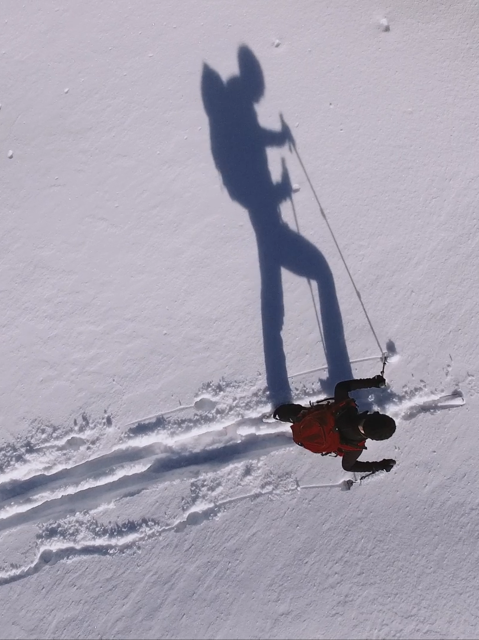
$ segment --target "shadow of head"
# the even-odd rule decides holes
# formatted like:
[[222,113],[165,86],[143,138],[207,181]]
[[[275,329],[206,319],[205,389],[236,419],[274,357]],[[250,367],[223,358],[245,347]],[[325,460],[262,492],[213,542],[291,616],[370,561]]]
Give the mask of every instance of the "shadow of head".
[[258,103],[264,95],[265,87],[264,76],[259,61],[249,47],[242,45],[238,51],[238,62],[239,74],[231,77],[225,84],[219,74],[204,62],[202,75],[201,88],[203,103],[209,118],[217,115],[218,109],[224,108],[224,102],[229,96],[251,105]]
[[264,95],[265,89],[265,85],[263,73],[259,61],[249,47],[243,45],[238,49],[239,82],[244,98],[252,103],[258,103]]

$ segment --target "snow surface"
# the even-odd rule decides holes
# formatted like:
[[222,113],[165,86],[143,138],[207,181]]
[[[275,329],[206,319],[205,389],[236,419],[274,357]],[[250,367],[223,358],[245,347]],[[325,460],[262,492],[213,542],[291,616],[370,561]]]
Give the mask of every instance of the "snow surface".
[[[123,0],[22,3],[3,0],[0,57],[2,327],[0,490],[0,637],[5,638],[475,638],[479,636],[477,423],[478,407],[476,318],[479,312],[477,280],[479,168],[478,19],[477,2],[265,0],[127,2]],[[370,445],[365,459],[397,458],[395,469],[341,491],[347,478],[338,460],[311,455],[292,444],[287,425],[262,421],[274,402],[288,396],[301,401],[323,397],[341,377],[377,375],[382,348],[396,355],[386,369],[388,389],[356,395],[362,407],[388,411],[399,423],[394,439]],[[256,58],[264,76],[265,94],[254,110],[244,97],[254,84],[239,82],[238,54],[244,44]],[[256,113],[262,127],[279,132],[283,114],[298,146],[262,148]],[[272,196],[285,161],[294,192],[281,206],[282,226]],[[441,406],[434,399],[459,389],[465,398],[464,406]],[[222,103],[225,80],[236,89]],[[350,280],[334,238],[352,275]],[[232,199],[233,188],[247,189]]]

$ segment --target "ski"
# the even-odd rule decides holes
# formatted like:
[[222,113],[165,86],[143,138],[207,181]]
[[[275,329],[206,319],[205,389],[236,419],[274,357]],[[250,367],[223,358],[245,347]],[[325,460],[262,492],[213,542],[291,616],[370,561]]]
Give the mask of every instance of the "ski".
[[454,407],[464,406],[465,402],[464,396],[460,390],[457,390],[450,394],[447,394],[434,398],[420,402],[414,406],[420,410],[451,408]]

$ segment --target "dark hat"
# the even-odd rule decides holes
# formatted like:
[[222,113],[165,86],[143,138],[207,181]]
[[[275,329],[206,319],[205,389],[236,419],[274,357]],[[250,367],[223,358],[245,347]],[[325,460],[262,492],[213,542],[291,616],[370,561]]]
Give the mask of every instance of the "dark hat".
[[373,440],[385,440],[391,437],[395,433],[396,427],[396,423],[390,416],[376,412],[367,415],[364,421],[363,428],[365,436]]

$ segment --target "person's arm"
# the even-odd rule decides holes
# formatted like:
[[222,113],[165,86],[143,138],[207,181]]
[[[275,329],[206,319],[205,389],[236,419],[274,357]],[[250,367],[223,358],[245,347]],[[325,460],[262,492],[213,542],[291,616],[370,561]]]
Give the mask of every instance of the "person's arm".
[[380,461],[363,462],[357,460],[363,451],[346,451],[342,459],[342,466],[345,471],[352,472],[375,472],[383,470],[389,472],[395,464],[395,460],[391,459],[384,459]]
[[372,378],[358,379],[348,380],[337,383],[335,387],[334,398],[337,402],[349,398],[349,393],[356,390],[371,388],[378,388],[384,386],[386,381],[382,375],[378,375]]

